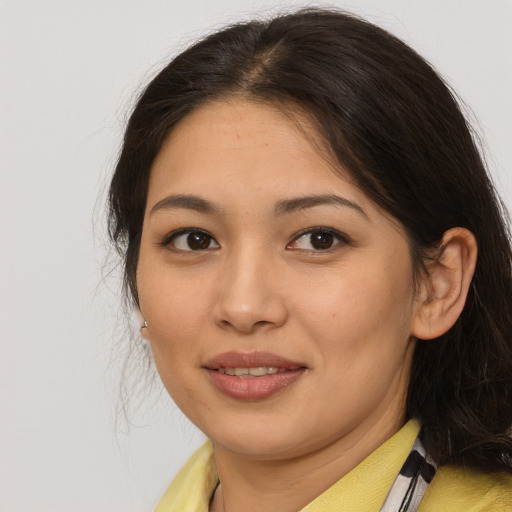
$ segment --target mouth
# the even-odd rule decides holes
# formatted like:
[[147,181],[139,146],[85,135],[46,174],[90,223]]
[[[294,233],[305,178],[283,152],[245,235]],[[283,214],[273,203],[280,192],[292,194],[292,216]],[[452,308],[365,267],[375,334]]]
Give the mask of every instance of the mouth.
[[303,376],[308,368],[304,365],[273,354],[260,352],[252,353],[231,352],[218,355],[208,362],[204,368],[208,372],[211,382],[217,390],[231,398],[239,400],[261,400],[284,390]]
[[231,376],[235,376],[241,378],[251,378],[260,377],[268,375],[274,375],[278,373],[283,373],[291,370],[288,369],[269,366],[259,366],[257,367],[226,367],[228,368],[221,367],[217,368],[217,371],[223,374]]

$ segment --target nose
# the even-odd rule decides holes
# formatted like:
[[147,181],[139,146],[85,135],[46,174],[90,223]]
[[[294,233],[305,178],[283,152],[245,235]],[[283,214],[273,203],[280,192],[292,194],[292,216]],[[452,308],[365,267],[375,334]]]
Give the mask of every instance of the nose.
[[265,257],[260,250],[260,254],[245,255],[241,254],[226,261],[222,274],[218,281],[217,298],[213,311],[215,323],[223,329],[243,334],[251,334],[257,331],[280,327],[286,322],[288,315],[285,298],[283,294],[277,266],[269,257]]

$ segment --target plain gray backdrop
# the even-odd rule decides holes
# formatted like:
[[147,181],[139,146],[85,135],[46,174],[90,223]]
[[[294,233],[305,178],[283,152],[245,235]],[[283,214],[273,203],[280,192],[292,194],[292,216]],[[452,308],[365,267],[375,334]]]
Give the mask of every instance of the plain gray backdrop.
[[[109,248],[105,238],[104,192],[119,148],[123,125],[135,93],[176,52],[199,36],[225,23],[308,3],[247,0],[132,1],[128,0],[0,0],[0,467],[0,512],[138,512],[152,510],[171,478],[202,439],[167,399],[155,399],[153,391],[132,419],[136,426],[114,425],[122,350],[113,347],[122,337],[123,319],[116,273],[103,282]],[[483,139],[490,168],[509,208],[512,204],[512,142],[510,125],[512,116],[512,0],[335,0],[331,4],[363,15],[400,36],[431,61],[471,108]]]

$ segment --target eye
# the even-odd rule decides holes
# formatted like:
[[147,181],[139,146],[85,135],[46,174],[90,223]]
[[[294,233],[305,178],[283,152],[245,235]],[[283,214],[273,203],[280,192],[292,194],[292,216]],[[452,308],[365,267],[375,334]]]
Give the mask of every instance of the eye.
[[196,229],[189,229],[185,230],[183,229],[173,233],[165,240],[163,245],[169,246],[173,249],[180,251],[204,251],[219,248],[219,245],[211,235],[204,231]]
[[309,251],[327,251],[339,245],[348,243],[348,240],[346,236],[330,228],[321,228],[319,227],[303,232],[290,243],[287,247],[287,249]]

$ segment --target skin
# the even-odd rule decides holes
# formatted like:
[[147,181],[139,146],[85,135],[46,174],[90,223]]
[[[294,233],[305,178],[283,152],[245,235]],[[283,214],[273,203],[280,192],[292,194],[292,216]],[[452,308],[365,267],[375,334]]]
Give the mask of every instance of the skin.
[[[300,124],[271,106],[240,99],[213,102],[196,109],[177,125],[165,142],[152,167],[140,251],[137,278],[141,312],[149,327],[142,332],[151,344],[158,371],[167,390],[184,413],[212,440],[221,483],[210,506],[212,511],[296,511],[307,504],[363,460],[404,424],[404,405],[421,303],[415,290],[409,244],[402,228],[358,189],[346,173],[321,153],[322,141],[303,117]],[[213,386],[204,365],[212,357],[227,351],[249,352],[268,351],[307,367],[299,379],[279,392],[260,400],[238,400],[222,394]],[[317,249],[306,230],[321,227],[336,230],[330,249]],[[276,211],[276,206],[289,199],[337,195],[342,203],[319,201]],[[188,233],[199,229],[208,234],[201,249],[191,250],[187,242]],[[213,209],[198,208],[199,202],[160,201],[175,195],[193,195],[211,204]]]

